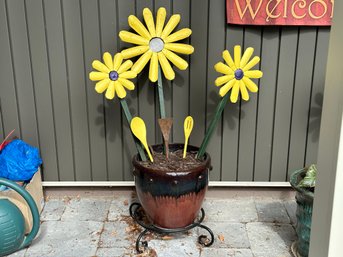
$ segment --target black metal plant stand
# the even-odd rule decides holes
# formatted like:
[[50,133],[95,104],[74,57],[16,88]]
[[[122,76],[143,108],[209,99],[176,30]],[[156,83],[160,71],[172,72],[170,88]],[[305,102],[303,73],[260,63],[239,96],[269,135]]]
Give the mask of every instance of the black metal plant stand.
[[[196,227],[204,228],[210,235],[210,239],[205,235],[201,235],[198,237],[198,241],[202,246],[208,247],[212,245],[214,241],[214,235],[211,229],[200,223],[202,223],[205,217],[205,212],[203,208],[201,208],[201,216],[196,219],[193,223],[187,226],[182,228],[170,229],[162,228],[146,222],[146,218],[145,213],[140,203],[132,203],[129,208],[130,212],[130,216],[141,226],[145,229],[141,232],[136,241],[136,249],[138,253],[144,253],[140,249],[140,242],[144,235],[150,232],[154,232],[158,234],[162,234],[166,235],[176,233],[180,233],[185,232]],[[142,241],[141,244],[145,250],[148,246],[148,241]]]

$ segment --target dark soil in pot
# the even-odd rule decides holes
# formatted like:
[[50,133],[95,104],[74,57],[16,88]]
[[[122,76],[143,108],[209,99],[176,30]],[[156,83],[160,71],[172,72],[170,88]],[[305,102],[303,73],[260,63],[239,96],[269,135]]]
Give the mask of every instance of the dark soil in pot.
[[188,152],[186,160],[182,158],[183,144],[169,144],[170,156],[168,161],[163,154],[163,146],[159,145],[153,146],[154,153],[154,163],[139,161],[136,155],[133,159],[135,182],[138,197],[148,217],[155,226],[166,228],[181,228],[191,224],[197,216],[202,204],[208,185],[208,174],[210,167],[210,156],[206,154],[204,160],[200,161],[195,158],[198,148],[193,146],[188,146]]
[[167,160],[165,156],[162,152],[154,152],[153,154],[154,162],[152,163],[149,161],[144,162],[140,162],[141,165],[147,168],[149,168],[160,171],[169,172],[181,172],[201,166],[203,162],[200,160],[196,159],[196,155],[197,151],[191,151],[187,153],[186,158],[183,158],[183,150],[180,149],[169,153],[169,157]]

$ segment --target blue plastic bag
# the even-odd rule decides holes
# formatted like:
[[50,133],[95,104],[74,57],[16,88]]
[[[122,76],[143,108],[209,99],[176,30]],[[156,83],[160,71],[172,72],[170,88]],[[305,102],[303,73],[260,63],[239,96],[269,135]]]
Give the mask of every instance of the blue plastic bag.
[[31,179],[42,163],[39,153],[38,149],[29,145],[21,140],[12,140],[0,153],[0,177],[6,178],[15,181],[27,181]]

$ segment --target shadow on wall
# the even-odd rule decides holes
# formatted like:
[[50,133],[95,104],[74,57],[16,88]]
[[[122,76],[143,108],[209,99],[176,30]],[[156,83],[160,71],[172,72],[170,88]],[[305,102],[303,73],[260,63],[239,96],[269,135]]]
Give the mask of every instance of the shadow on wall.
[[174,70],[175,74],[175,79],[173,80],[177,83],[173,83],[173,87],[179,87],[184,89],[186,93],[187,87],[189,87],[188,82],[189,81],[185,81],[185,78],[183,74],[185,73],[185,71],[181,71],[177,69]]
[[[246,113],[242,110],[240,110],[240,106],[239,102],[235,103],[231,103],[229,99],[224,109],[223,120],[223,122],[227,123],[228,126],[230,130],[234,130],[237,128],[240,119],[244,119]],[[208,110],[212,110],[211,111],[207,111],[207,121],[210,121],[215,113],[215,110],[221,98],[216,92],[213,91],[209,94],[207,106]],[[244,101],[242,101],[242,104],[244,104]]]
[[[121,126],[117,123],[121,124],[121,118],[120,114],[117,110],[117,112],[112,111],[116,108],[120,108],[120,103],[115,101],[109,101],[105,99],[105,104],[101,104],[97,106],[97,111],[99,115],[96,118],[95,124],[99,127],[101,137],[105,138],[106,137],[109,141],[113,142],[117,138],[121,139],[122,135],[121,134]],[[114,115],[118,113],[119,113],[119,115]]]
[[317,142],[319,139],[320,125],[321,121],[321,117],[323,101],[323,93],[317,93],[315,96],[313,107],[312,106],[310,110],[309,121],[309,128],[308,133],[311,134],[311,138],[312,142]]
[[[135,90],[138,90],[138,97],[140,101],[144,101],[148,103],[149,105],[153,106],[155,102],[154,87],[155,85],[151,82],[149,81],[148,76],[148,72],[141,72],[137,77],[136,81],[134,82],[136,87]],[[142,93],[143,88],[146,90],[148,91],[148,94],[144,95],[141,95]],[[140,110],[139,108],[139,115],[142,115],[143,112],[144,114],[144,110]],[[144,87],[148,87],[146,88],[144,88]]]

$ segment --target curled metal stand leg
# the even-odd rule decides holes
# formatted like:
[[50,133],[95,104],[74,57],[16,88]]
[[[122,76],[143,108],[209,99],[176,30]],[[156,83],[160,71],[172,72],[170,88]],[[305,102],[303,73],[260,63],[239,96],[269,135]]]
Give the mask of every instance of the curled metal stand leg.
[[208,247],[212,245],[214,241],[214,235],[211,229],[205,225],[201,224],[205,217],[205,212],[203,208],[201,208],[200,216],[191,224],[185,227],[181,228],[172,229],[162,228],[149,223],[145,222],[145,214],[143,209],[139,203],[132,203],[129,209],[131,217],[141,226],[146,229],[142,232],[141,232],[136,241],[136,249],[138,253],[142,253],[141,247],[145,249],[149,246],[147,241],[141,241],[144,236],[149,232],[154,232],[158,234],[169,234],[185,232],[196,227],[199,227],[205,230],[209,233],[210,237],[203,235],[198,236],[198,242],[205,247]]
[[[136,241],[136,251],[139,253],[143,253],[146,248],[148,247],[148,243],[147,241],[143,241],[142,240],[141,245],[140,247],[140,243],[141,239],[145,236],[144,235],[150,230],[146,229],[142,232],[141,232]],[[142,252],[141,247],[142,246],[144,249]]]
[[214,235],[211,229],[204,225],[200,224],[197,226],[200,227],[206,230],[210,235],[210,239],[205,235],[200,235],[198,238],[198,243],[199,243],[204,246],[207,247],[211,246],[214,242]]

